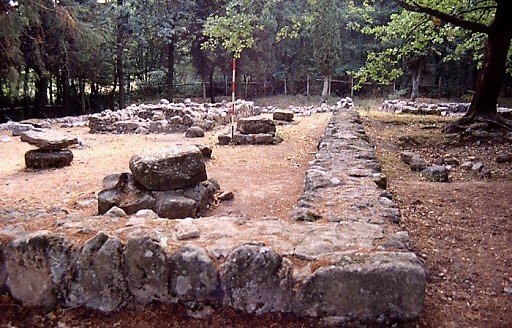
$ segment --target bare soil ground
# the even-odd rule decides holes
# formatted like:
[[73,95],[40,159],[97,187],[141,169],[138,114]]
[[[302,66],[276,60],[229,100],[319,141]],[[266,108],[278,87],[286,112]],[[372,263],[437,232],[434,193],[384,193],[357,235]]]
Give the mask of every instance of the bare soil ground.
[[[376,148],[377,154],[390,181],[389,188],[394,195],[402,214],[402,223],[409,232],[414,250],[423,262],[428,275],[425,308],[419,322],[419,327],[512,327],[512,294],[506,292],[512,285],[512,208],[511,204],[512,184],[512,163],[497,164],[495,160],[498,154],[512,154],[512,144],[489,141],[461,140],[457,137],[444,134],[440,131],[452,119],[448,118],[417,116],[401,116],[371,112],[365,115],[365,128]],[[490,178],[454,165],[449,183],[424,182],[418,173],[410,171],[408,166],[400,162],[398,153],[403,150],[414,151],[431,163],[437,158],[456,159],[461,164],[467,161],[482,161],[491,172]]]
[[[450,138],[440,132],[448,119],[437,117],[396,116],[372,112],[362,112],[363,122],[389,179],[389,186],[402,212],[402,224],[410,233],[414,251],[423,262],[428,275],[425,308],[418,322],[402,324],[406,327],[512,327],[512,295],[506,292],[512,285],[512,257],[511,253],[512,219],[512,163],[496,164],[496,154],[512,153],[512,144],[477,143]],[[305,171],[316,150],[316,144],[326,125],[329,114],[302,118],[296,124],[279,128],[278,132],[284,139],[283,144],[272,146],[215,146],[215,135],[208,134],[204,139],[185,139],[180,135],[127,136],[123,135],[91,135],[86,128],[73,129],[67,132],[82,138],[87,147],[73,150],[75,158],[71,166],[60,170],[34,171],[24,169],[23,154],[32,147],[15,139],[0,143],[0,226],[16,223],[27,230],[43,229],[68,213],[82,215],[96,214],[95,197],[101,189],[101,180],[106,174],[127,171],[129,158],[141,149],[164,147],[172,143],[201,143],[213,147],[213,158],[207,165],[208,175],[218,180],[222,188],[234,191],[235,199],[213,208],[210,214],[232,213],[253,218],[268,216],[287,217],[302,190]],[[151,308],[128,310],[107,314],[80,308],[46,311],[22,306],[6,296],[0,298],[0,327],[316,327],[316,322],[288,315],[272,314],[253,316],[229,309],[219,309],[212,315],[201,320],[189,319],[183,306],[154,304]],[[458,167],[453,168],[449,184],[424,182],[419,174],[411,171],[398,158],[401,150],[415,150],[430,162],[438,157],[456,157],[461,163],[467,160],[481,160],[492,173],[489,179]]]

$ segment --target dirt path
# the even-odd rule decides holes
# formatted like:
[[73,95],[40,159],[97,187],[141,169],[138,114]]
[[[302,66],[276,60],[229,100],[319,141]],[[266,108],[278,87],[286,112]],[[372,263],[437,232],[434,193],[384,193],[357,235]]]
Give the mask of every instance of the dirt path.
[[[295,124],[279,126],[277,132],[284,140],[281,144],[269,146],[218,146],[216,140],[217,131],[213,133],[208,133],[205,138],[187,139],[182,134],[152,135],[120,135],[88,134],[88,128],[67,129],[53,128],[77,137],[85,144],[84,148],[73,149],[74,159],[71,166],[60,169],[37,171],[26,169],[24,165],[24,153],[33,147],[13,137],[10,141],[0,143],[0,152],[3,156],[0,165],[0,219],[2,211],[10,210],[23,213],[40,213],[37,222],[26,221],[22,224],[27,231],[41,229],[54,223],[55,218],[68,214],[85,215],[95,215],[97,211],[96,195],[102,190],[102,180],[107,174],[129,171],[128,164],[132,155],[143,150],[164,148],[172,144],[182,143],[203,144],[213,149],[213,158],[206,163],[208,176],[217,180],[222,189],[234,191],[235,198],[212,209],[205,215],[236,214],[254,218],[269,216],[287,218],[303,189],[303,179],[309,163],[314,157],[317,141],[325,129],[331,114],[318,114],[311,116],[297,118]],[[0,220],[0,226],[6,224],[5,220]],[[7,133],[3,133],[5,139]]]

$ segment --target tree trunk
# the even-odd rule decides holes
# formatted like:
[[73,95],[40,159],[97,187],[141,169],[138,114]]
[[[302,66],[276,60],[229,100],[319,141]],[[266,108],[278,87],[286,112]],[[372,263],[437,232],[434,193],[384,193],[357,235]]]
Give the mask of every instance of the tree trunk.
[[[125,20],[125,16],[123,12],[118,18],[117,25],[117,32],[116,53],[117,59],[116,64],[117,78],[119,86],[119,108],[122,109],[125,107],[125,94],[124,71],[123,67],[124,59],[123,53],[124,47],[124,36]],[[117,5],[121,7],[123,6],[123,0],[117,0]]]
[[79,86],[79,101],[81,109],[81,112],[78,114],[85,114],[86,105],[85,92],[85,81],[83,78],[79,78],[79,82],[78,80]]
[[[505,75],[507,56],[511,41],[512,33],[512,28],[501,30],[495,27],[489,35],[485,45],[482,69],[481,69],[477,79],[475,90],[469,109],[465,116],[470,118],[481,117],[488,119],[495,120],[497,116],[497,105],[498,99]],[[496,20],[498,20],[498,11],[496,14]]]
[[215,95],[214,78],[214,70],[212,69],[209,75],[210,93],[210,97],[211,103],[215,103]]
[[21,92],[21,86],[22,76],[22,72],[21,65],[18,69],[18,73],[17,82],[16,91],[14,96],[14,100],[17,102],[19,101]]
[[413,61],[410,65],[410,69],[412,74],[412,89],[411,94],[410,101],[414,102],[419,96],[419,90],[421,78],[422,64],[422,59],[418,59]]
[[48,78],[41,72],[37,72],[37,79],[35,83],[36,90],[35,97],[35,107],[34,105],[35,112],[32,114],[37,117],[41,117],[45,112],[48,101],[47,93],[48,87]]
[[25,66],[25,70],[23,87],[24,101],[25,110],[28,111],[29,109],[30,100],[29,89],[29,81],[30,69],[27,67],[29,66]]
[[54,105],[54,101],[53,86],[53,78],[54,77],[50,76],[49,83],[49,103],[50,105]]
[[244,90],[244,98],[247,99],[248,97],[248,92],[250,76],[249,77],[245,75],[244,76],[244,83],[245,81]]
[[329,76],[325,76],[324,79],[323,83],[323,87],[321,95],[322,102],[325,102],[326,99],[328,94],[329,82]]
[[308,72],[306,82],[306,95],[309,99],[310,93],[310,76]]
[[61,81],[62,87],[62,112],[67,114],[71,114],[72,113],[70,103],[70,88],[69,79],[66,72],[65,74],[63,71],[62,76],[62,83]]
[[168,43],[167,48],[168,55],[167,70],[167,97],[170,102],[173,102],[173,98],[174,78],[174,74],[175,52],[175,47],[174,40],[172,40]]

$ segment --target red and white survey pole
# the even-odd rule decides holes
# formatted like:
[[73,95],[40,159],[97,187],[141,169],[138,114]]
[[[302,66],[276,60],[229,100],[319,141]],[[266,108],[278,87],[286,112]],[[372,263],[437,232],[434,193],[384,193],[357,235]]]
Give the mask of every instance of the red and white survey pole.
[[232,141],[234,138],[234,134],[235,114],[235,103],[236,79],[236,58],[233,58],[232,63],[232,100],[231,119],[231,133]]

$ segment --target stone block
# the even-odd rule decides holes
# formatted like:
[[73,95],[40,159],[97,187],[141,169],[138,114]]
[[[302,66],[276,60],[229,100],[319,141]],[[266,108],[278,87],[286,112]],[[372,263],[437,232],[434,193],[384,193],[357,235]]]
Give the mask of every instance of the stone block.
[[156,199],[156,203],[154,209],[155,213],[157,213],[159,217],[171,219],[181,219],[189,217],[195,218],[198,212],[198,208],[195,200],[180,195],[173,192],[159,192],[154,194]]
[[121,208],[127,215],[131,215],[142,209],[151,209],[155,206],[156,200],[150,192],[136,182],[131,174],[127,173],[122,173],[117,176],[117,182],[114,183],[116,175],[107,176],[105,179],[109,179],[109,186],[115,185],[113,188],[101,190],[98,195],[98,213],[103,214],[110,210],[114,206]]
[[228,257],[221,267],[221,285],[225,293],[224,298],[224,303],[237,309],[252,313],[277,312],[282,312],[291,311],[292,297],[291,293],[293,282],[292,276],[291,263],[268,247],[256,245],[243,245],[234,250]]
[[253,117],[249,118],[243,118],[239,119],[237,125],[237,129],[240,133],[245,134],[251,134],[268,133],[273,134],[276,132],[276,128],[275,124],[271,119],[261,118],[256,118]]
[[231,141],[232,140],[231,135],[227,134],[220,134],[218,137],[219,146],[220,145],[228,145]]
[[120,134],[135,133],[136,130],[141,126],[141,122],[129,120],[130,121],[123,121],[115,122],[114,125],[116,131]]
[[233,137],[233,142],[237,145],[248,145],[255,144],[255,134],[245,134],[237,132],[236,131]]
[[287,111],[281,110],[273,113],[273,119],[275,120],[279,120],[288,122],[292,122],[294,118],[294,113],[291,111]]
[[266,134],[262,133],[260,134],[256,134],[254,137],[254,143],[258,145],[269,145],[274,143],[274,135],[272,134]]
[[298,304],[293,308],[297,314],[315,317],[343,317],[349,320],[384,322],[396,320],[410,320],[418,317],[423,307],[425,283],[426,279],[424,270],[413,253],[378,253],[374,254],[354,254],[348,255],[337,264],[320,268],[308,277],[298,292]]
[[192,126],[187,129],[185,133],[185,137],[190,138],[197,138],[204,137],[205,134],[202,128],[196,126]]
[[54,150],[36,149],[34,150],[30,150],[25,153],[25,164],[27,168],[36,169],[40,169],[61,168],[70,165],[73,159],[73,155],[72,151],[67,149],[63,150]]
[[59,132],[53,131],[48,129],[40,130],[30,130],[22,133],[20,137],[22,142],[26,142],[37,147],[41,149],[50,150],[59,150],[64,149],[70,146],[78,143],[78,139],[74,137],[63,134]]
[[130,296],[128,284],[126,280],[125,273],[124,255],[125,247],[119,240],[108,235],[100,231],[96,236],[87,241],[78,255],[73,267],[73,279],[69,282],[68,293],[64,305],[72,307],[83,306],[105,312],[113,311],[121,308],[125,306]]

